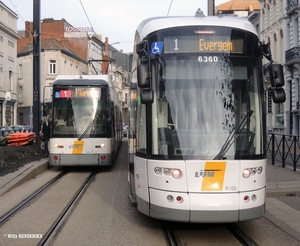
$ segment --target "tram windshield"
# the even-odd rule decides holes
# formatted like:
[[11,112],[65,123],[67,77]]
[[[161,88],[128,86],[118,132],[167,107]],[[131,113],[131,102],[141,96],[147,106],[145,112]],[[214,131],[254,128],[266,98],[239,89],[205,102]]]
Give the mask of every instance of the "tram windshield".
[[95,88],[82,86],[80,87],[54,87],[53,110],[53,137],[95,137],[103,137],[107,136],[107,126],[106,122],[107,116],[107,88],[103,87],[104,88],[96,87]]
[[[138,131],[137,152],[150,154],[153,158],[174,159],[228,159],[265,158],[265,130],[262,123],[264,119],[262,76],[260,58],[253,55],[252,51],[246,47],[241,38],[235,49],[230,51],[230,36],[226,36],[220,47],[223,52],[192,52],[190,45],[182,52],[173,51],[174,44],[180,51],[184,49],[179,43],[169,42],[173,49],[167,47],[168,43],[164,42],[164,51],[151,62],[152,88],[154,92],[154,100],[150,110],[144,104],[137,107]],[[146,129],[146,109],[151,115],[151,123],[147,122],[151,127],[151,135]],[[146,151],[147,138],[151,138],[151,153]],[[186,38],[192,44],[193,40]]]

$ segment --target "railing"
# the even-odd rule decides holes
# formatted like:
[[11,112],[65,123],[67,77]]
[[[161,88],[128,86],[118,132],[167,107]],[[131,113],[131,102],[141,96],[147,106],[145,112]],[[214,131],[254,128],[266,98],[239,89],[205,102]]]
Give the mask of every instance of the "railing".
[[287,0],[286,3],[286,11],[289,12],[295,8],[298,7],[298,0]]
[[300,158],[300,136],[287,135],[275,134],[269,134],[268,136],[267,147],[267,157],[272,160],[272,162],[273,166],[276,162],[281,164],[283,168],[287,166],[292,166],[294,171],[295,171],[300,168],[300,163],[298,162]]
[[298,62],[300,59],[300,47],[294,47],[286,51],[285,52],[285,62],[287,63]]

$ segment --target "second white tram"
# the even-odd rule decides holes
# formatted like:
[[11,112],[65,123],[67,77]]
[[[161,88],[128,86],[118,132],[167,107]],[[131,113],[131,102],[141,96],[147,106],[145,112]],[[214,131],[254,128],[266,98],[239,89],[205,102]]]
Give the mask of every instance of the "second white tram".
[[113,87],[110,75],[58,75],[53,83],[52,92],[52,120],[51,135],[49,143],[49,166],[108,166],[112,165],[115,158],[122,139],[122,116],[121,107],[116,93]]
[[[262,45],[254,28],[248,20],[235,17],[173,17],[151,18],[142,22],[137,29],[135,36],[135,48],[133,53],[129,137],[129,166],[128,179],[130,191],[129,198],[139,211],[151,217],[164,220],[199,223],[214,223],[243,221],[258,218],[264,215],[266,198],[266,122],[262,65],[263,54],[270,56],[267,45]],[[282,87],[282,66],[274,65],[271,59],[270,68],[271,86],[275,102],[282,102],[286,99]]]

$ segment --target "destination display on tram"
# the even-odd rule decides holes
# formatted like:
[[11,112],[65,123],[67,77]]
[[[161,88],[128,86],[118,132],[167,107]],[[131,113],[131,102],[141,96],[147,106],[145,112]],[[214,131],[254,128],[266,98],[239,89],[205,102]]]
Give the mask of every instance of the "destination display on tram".
[[55,91],[55,95],[54,93],[55,98],[85,98],[90,97],[95,98],[99,98],[99,90],[81,87],[79,88],[80,87],[71,90],[69,89],[62,89],[58,91]]
[[240,38],[234,39],[229,38],[231,37],[213,36],[215,35],[209,36],[205,35],[201,36],[192,36],[164,37],[164,54],[170,53],[197,52],[220,53],[244,53],[244,39]]

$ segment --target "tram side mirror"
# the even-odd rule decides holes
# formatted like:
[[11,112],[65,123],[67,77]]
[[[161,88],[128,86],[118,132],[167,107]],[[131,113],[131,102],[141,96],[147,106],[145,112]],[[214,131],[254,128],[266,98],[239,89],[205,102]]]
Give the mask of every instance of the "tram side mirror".
[[47,104],[43,104],[43,116],[47,116],[48,114],[48,105]]
[[273,102],[277,104],[278,103],[284,103],[286,101],[286,97],[285,92],[283,88],[272,88],[271,93],[273,100]]
[[284,86],[283,68],[284,67],[280,64],[271,64],[269,67],[270,80],[272,88],[273,87],[279,87]]
[[144,56],[147,56],[148,54],[148,42],[145,40],[136,45],[136,52],[139,56],[140,58]]
[[153,102],[154,94],[152,89],[148,88],[143,88],[141,91],[141,103],[144,104],[152,104]]
[[137,72],[138,86],[141,88],[150,88],[150,81],[151,77],[150,73],[148,69],[148,65],[143,63],[140,63],[137,68]]
[[269,43],[265,44],[263,44],[262,47],[262,53],[267,60],[272,61],[271,52]]
[[285,85],[284,81],[283,70],[283,66],[280,64],[270,64],[269,68],[270,80],[272,88],[271,94],[273,99],[274,104],[275,103],[281,103],[285,102],[286,99],[285,90],[281,87]]

